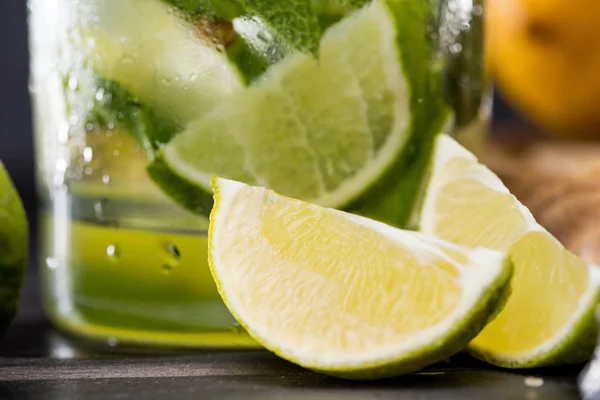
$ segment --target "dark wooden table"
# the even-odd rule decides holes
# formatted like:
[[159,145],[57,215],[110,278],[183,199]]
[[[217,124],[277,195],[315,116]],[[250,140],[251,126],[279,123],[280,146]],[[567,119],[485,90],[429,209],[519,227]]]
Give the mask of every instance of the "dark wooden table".
[[[40,310],[34,273],[28,279],[19,317],[0,344],[0,399],[44,400],[167,399],[185,400],[190,399],[377,399],[419,400],[458,399],[510,400],[514,399],[537,400],[563,400],[578,399],[577,378],[582,366],[522,372],[495,370],[464,356],[459,356],[452,360],[432,367],[420,373],[393,379],[369,382],[348,382],[304,370],[263,351],[204,351],[192,353],[144,353],[115,348],[91,348],[83,340],[65,337],[52,328]],[[533,385],[527,378],[533,376],[543,378],[543,386]]]
[[[202,352],[191,354],[132,355],[113,352],[95,353],[77,347],[80,343],[62,337],[44,323],[24,323],[16,326],[1,346],[5,358],[0,359],[0,399],[87,399],[222,399],[414,399],[497,399],[558,400],[577,399],[576,378],[579,368],[529,372],[525,374],[487,369],[460,358],[456,361],[438,365],[423,372],[399,378],[372,382],[348,382],[331,378],[304,370],[262,351],[236,352]],[[531,375],[544,378],[541,387],[528,387],[526,378]]]

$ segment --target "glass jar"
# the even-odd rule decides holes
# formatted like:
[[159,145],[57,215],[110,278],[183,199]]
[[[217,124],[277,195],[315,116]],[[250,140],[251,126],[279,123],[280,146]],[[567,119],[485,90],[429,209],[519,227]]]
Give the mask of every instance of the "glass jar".
[[[42,267],[45,310],[61,330],[95,340],[166,347],[252,347],[256,344],[235,322],[220,299],[207,266],[207,233],[210,199],[205,180],[213,174],[268,185],[279,192],[369,216],[399,226],[406,226],[419,191],[419,179],[403,179],[425,170],[435,134],[445,131],[477,150],[483,142],[490,111],[489,91],[483,73],[482,6],[480,0],[380,0],[369,1],[307,0],[304,14],[297,9],[291,19],[282,19],[286,11],[260,5],[240,6],[235,0],[29,0],[32,63],[31,88],[34,110],[41,209]],[[171,143],[184,135],[193,139],[174,148]]]

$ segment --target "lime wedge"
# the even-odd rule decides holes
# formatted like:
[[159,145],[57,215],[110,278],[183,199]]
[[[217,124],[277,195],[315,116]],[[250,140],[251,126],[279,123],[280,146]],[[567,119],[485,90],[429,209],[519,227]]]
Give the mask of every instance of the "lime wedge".
[[530,212],[512,195],[498,178],[469,152],[448,136],[442,134],[437,140],[430,180],[421,212],[420,231],[466,246],[480,246],[509,252],[514,263],[513,293],[504,309],[469,346],[473,354],[499,366],[522,368],[580,362],[589,358],[594,348],[596,329],[594,310],[600,299],[600,270],[567,251],[561,244],[536,222]]
[[28,226],[26,216],[20,199],[5,168],[0,161],[0,335],[4,332],[10,323],[17,309],[25,270],[27,265],[28,255]]
[[330,207],[342,207],[358,197],[384,174],[401,154],[410,135],[410,90],[403,73],[396,41],[396,29],[390,11],[383,2],[375,2],[349,16],[327,30],[321,43],[319,60],[300,52],[292,54],[274,66],[254,85],[230,98],[207,115],[192,123],[166,146],[149,169],[150,174],[163,189],[193,211],[207,211],[211,204],[210,178],[214,174],[249,183],[267,186],[287,195]]
[[212,273],[224,302],[235,317],[259,343],[283,358],[310,369],[345,378],[366,379],[398,375],[416,370],[460,351],[498,311],[509,290],[512,265],[504,253],[479,248],[469,249],[414,232],[404,231],[366,218],[284,197],[269,190],[223,179],[214,179],[215,207],[212,211],[209,232],[209,260]]

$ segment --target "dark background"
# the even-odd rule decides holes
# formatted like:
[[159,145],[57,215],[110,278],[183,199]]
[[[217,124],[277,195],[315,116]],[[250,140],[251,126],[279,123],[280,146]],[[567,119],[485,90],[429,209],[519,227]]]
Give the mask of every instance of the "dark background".
[[35,202],[33,179],[34,170],[32,133],[28,92],[28,61],[27,28],[26,18],[27,12],[25,0],[0,0],[0,159],[5,164],[14,180],[23,199],[30,210]]

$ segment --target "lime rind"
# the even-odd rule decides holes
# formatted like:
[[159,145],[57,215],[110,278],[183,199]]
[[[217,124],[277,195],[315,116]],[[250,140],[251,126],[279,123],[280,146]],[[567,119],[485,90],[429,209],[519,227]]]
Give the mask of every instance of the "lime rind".
[[597,306],[600,302],[600,268],[594,265],[590,265],[590,274],[589,285],[585,294],[580,300],[579,306],[568,323],[564,325],[554,338],[540,345],[526,354],[504,355],[495,353],[473,344],[468,346],[468,351],[475,357],[494,365],[505,368],[524,369],[573,364],[588,361],[593,355],[597,339],[598,329],[595,316]]
[[147,167],[147,172],[150,178],[159,185],[162,190],[166,194],[178,204],[190,211],[197,214],[206,216],[210,213],[213,206],[213,202],[212,198],[206,196],[206,192],[199,188],[195,182],[190,181],[187,177],[179,175],[169,167],[161,155],[158,155],[154,161]]
[[28,236],[28,225],[25,210],[17,192],[9,176],[2,163],[0,161],[0,335],[4,332],[12,320],[17,310],[25,271],[27,266],[29,245]]
[[446,359],[464,350],[466,346],[501,310],[510,294],[510,283],[512,276],[512,262],[506,257],[502,275],[496,278],[494,285],[486,287],[486,294],[479,298],[477,307],[470,314],[459,317],[455,320],[450,330],[443,336],[437,338],[426,345],[409,352],[384,360],[379,360],[367,366],[362,365],[346,366],[335,370],[306,367],[315,371],[348,379],[376,379],[397,376],[415,372],[435,363]]
[[344,209],[397,226],[414,229],[413,211],[419,202],[432,156],[435,139],[439,133],[450,133],[455,120],[454,113],[448,106],[443,96],[441,63],[436,61],[438,57],[435,36],[430,33],[439,27],[433,25],[435,19],[435,6],[426,2],[417,2],[410,0],[387,0],[386,4],[391,11],[397,32],[396,42],[398,43],[404,74],[409,81],[410,93],[411,135],[402,153],[381,178],[374,182],[365,194]]
[[371,186],[365,194],[345,208],[354,213],[400,227],[415,230],[418,225],[419,212],[427,187],[428,178],[431,172],[431,166],[433,162],[433,152],[438,135],[450,132],[454,120],[452,112],[448,109],[443,109],[435,120],[430,122],[431,126],[425,133],[420,132],[413,127],[413,132],[405,149],[385,175]]
[[[209,264],[219,292],[230,311],[242,326],[260,343],[268,349],[283,358],[315,371],[348,379],[371,379],[395,376],[415,371],[461,351],[500,310],[510,291],[510,283],[513,268],[511,260],[504,254],[484,249],[472,250],[469,254],[469,272],[462,275],[464,291],[460,306],[440,324],[421,333],[412,342],[406,341],[398,344],[397,348],[352,357],[332,358],[325,354],[304,355],[294,347],[280,343],[260,327],[247,322],[243,314],[243,308],[227,289],[227,282],[221,281],[219,250],[219,246],[215,239],[225,219],[235,214],[232,208],[232,200],[239,191],[249,188],[243,184],[214,177],[211,182],[214,188],[215,205],[211,213],[209,233]],[[393,235],[397,230],[378,222],[346,213],[348,218],[376,230],[385,235]],[[418,234],[405,232],[397,240],[409,239],[426,247],[443,243],[435,238],[426,239]],[[482,268],[474,265],[481,265],[494,266],[494,268]],[[461,247],[444,244],[457,249]]]

